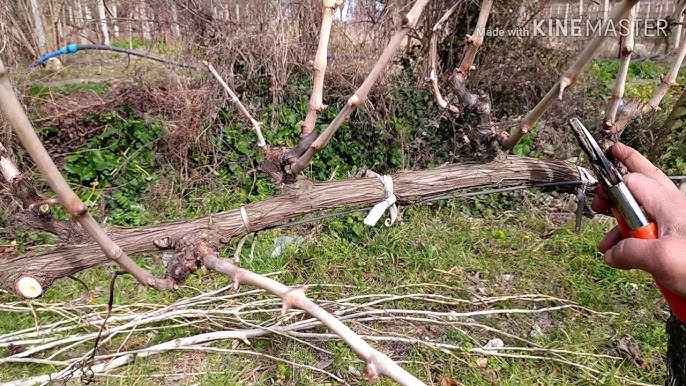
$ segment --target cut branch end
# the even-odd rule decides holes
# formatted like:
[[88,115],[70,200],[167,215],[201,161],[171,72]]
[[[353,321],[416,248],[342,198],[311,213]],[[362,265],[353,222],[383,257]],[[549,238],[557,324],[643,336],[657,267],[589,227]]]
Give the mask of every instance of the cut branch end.
[[380,375],[376,358],[373,354],[368,359],[366,363],[363,375],[370,383],[375,383],[379,381]]
[[34,277],[23,276],[18,279],[15,285],[18,293],[22,296],[29,299],[33,299],[37,298],[42,295],[43,291],[42,287],[39,282]]

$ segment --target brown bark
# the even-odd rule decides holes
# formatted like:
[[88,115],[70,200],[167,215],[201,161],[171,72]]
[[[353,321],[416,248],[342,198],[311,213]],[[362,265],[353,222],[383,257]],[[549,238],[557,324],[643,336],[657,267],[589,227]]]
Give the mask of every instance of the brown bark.
[[55,219],[50,213],[48,205],[39,205],[45,200],[37,191],[32,183],[23,176],[9,183],[9,190],[12,195],[21,200],[24,209],[15,214],[14,217],[29,227],[51,233],[55,235],[63,242],[78,242],[85,238],[82,228],[76,222]]
[[7,151],[0,142],[0,170],[3,178],[11,197],[20,203],[20,209],[15,212],[10,211],[9,216],[32,228],[48,232],[54,234],[63,242],[68,243],[81,241],[84,237],[83,230],[77,223],[55,219],[50,212],[50,206],[46,204],[47,200],[39,193],[34,184],[19,171],[11,160]]
[[[357,207],[375,204],[385,198],[384,187],[375,177],[313,184],[302,181],[295,184],[278,196],[245,206],[249,223],[244,223],[240,210],[232,210],[201,218],[136,228],[109,228],[105,231],[126,254],[139,254],[174,247],[185,237],[199,237],[225,243],[236,237],[275,226],[297,217],[319,211],[345,207]],[[409,204],[441,196],[460,189],[490,186],[503,187],[538,183],[566,181],[580,179],[576,165],[558,161],[508,156],[485,164],[462,164],[446,166],[431,170],[401,172],[393,176],[396,196],[399,204]],[[15,293],[14,282],[23,276],[33,277],[46,289],[57,279],[109,262],[97,244],[91,241],[83,244],[65,245],[47,249],[39,253],[0,260],[0,286]]]
[[630,99],[625,105],[613,123],[612,128],[599,130],[596,134],[599,145],[604,149],[609,149],[614,143],[618,142],[620,137],[624,130],[629,124],[642,116],[642,110],[645,105],[638,99]]

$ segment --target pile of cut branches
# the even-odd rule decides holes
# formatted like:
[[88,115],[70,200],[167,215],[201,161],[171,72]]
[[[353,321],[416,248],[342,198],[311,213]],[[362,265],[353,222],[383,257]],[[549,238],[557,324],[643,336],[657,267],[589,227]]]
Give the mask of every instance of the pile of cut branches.
[[[60,317],[60,321],[41,325],[39,329],[32,328],[0,335],[0,347],[9,348],[15,355],[0,359],[0,363],[30,363],[52,366],[54,372],[6,383],[7,386],[27,386],[74,377],[105,377],[112,371],[140,359],[170,352],[188,351],[226,353],[286,364],[312,374],[323,381],[334,381],[344,384],[354,378],[359,364],[351,367],[349,375],[327,371],[327,365],[315,366],[289,358],[271,355],[251,349],[251,341],[279,336],[310,348],[326,361],[335,355],[321,343],[341,339],[338,335],[320,331],[321,322],[301,311],[282,312],[280,301],[269,297],[265,290],[256,289],[236,292],[229,286],[166,305],[156,304],[115,305],[109,317],[105,304],[91,305],[82,302],[48,303],[19,301],[0,305],[0,311],[21,313],[32,312],[41,320],[52,315]],[[460,356],[471,355],[478,359],[492,356],[530,361],[551,361],[577,369],[587,381],[594,382],[605,375],[603,364],[615,365],[625,359],[614,355],[579,352],[542,346],[530,340],[489,325],[488,319],[495,315],[524,317],[533,326],[536,316],[573,313],[577,322],[588,319],[612,321],[618,315],[611,313],[600,313],[580,306],[572,301],[539,294],[531,294],[465,299],[436,294],[421,288],[430,289],[436,285],[426,284],[394,288],[391,293],[370,294],[341,298],[319,298],[319,304],[338,319],[349,325],[358,335],[399,359],[403,352],[413,347]],[[191,326],[197,334],[153,344],[148,343],[158,331]],[[314,284],[307,287],[322,293],[338,293],[346,289],[332,284]],[[444,329],[456,328],[466,333],[462,341],[445,340]],[[646,385],[616,373],[612,376],[619,382],[629,385]],[[458,288],[442,286],[446,293],[457,292]],[[93,352],[93,341],[99,339],[98,349]],[[106,318],[106,327],[100,330]]]

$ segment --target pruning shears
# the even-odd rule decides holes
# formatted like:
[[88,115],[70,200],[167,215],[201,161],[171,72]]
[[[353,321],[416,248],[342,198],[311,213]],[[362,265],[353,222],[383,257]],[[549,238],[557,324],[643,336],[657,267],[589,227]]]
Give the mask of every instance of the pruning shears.
[[[608,195],[612,205],[612,211],[618,223],[620,232],[623,238],[658,239],[658,232],[656,224],[648,219],[646,214],[636,200],[624,182],[622,175],[616,166],[607,158],[594,138],[578,118],[574,118],[569,121],[580,147],[587,156],[590,164],[595,172],[599,183]],[[659,281],[655,280],[664,297],[674,313],[681,321],[686,322],[686,299],[672,292],[662,285]]]

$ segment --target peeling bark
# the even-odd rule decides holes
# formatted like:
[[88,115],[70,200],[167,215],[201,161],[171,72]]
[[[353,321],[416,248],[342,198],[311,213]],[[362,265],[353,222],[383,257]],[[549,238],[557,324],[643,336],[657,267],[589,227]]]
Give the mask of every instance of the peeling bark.
[[[232,210],[197,219],[133,228],[107,227],[106,232],[126,254],[138,254],[176,247],[185,238],[201,238],[226,243],[237,237],[283,224],[290,219],[320,211],[346,207],[358,207],[372,205],[386,199],[383,185],[375,178],[363,178],[344,181],[312,184],[304,181],[288,186],[281,195],[259,202],[244,206],[249,221],[244,223],[240,210]],[[509,156],[484,164],[464,164],[452,165],[430,170],[403,172],[394,175],[395,194],[399,204],[410,204],[445,195],[461,189],[491,186],[503,187],[529,184],[578,180],[579,172],[576,166],[565,162]],[[0,287],[14,292],[13,283],[22,276],[34,277],[45,290],[57,279],[109,262],[97,244],[91,241],[87,243],[67,245],[46,249],[40,253],[0,260]]]
[[39,193],[34,184],[22,174],[12,161],[5,147],[0,142],[0,171],[11,196],[20,203],[21,208],[19,212],[10,214],[15,218],[22,223],[34,229],[45,231],[54,234],[63,242],[68,243],[81,241],[84,236],[83,231],[79,225],[71,221],[64,221],[55,219],[50,213],[50,209],[49,205],[44,205],[46,200],[41,193]]

